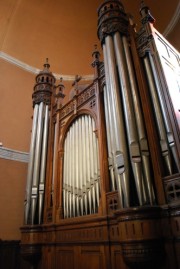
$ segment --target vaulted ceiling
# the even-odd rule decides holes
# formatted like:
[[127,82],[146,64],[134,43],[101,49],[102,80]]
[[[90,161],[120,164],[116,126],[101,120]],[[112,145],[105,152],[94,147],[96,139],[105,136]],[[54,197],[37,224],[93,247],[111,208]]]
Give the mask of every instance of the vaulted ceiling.
[[[100,45],[97,36],[97,9],[103,1],[99,0],[86,1],[80,0],[72,1],[74,0],[33,0],[29,1],[23,0],[1,0],[0,7],[0,23],[1,27],[0,36],[0,50],[17,59],[31,66],[38,68],[42,68],[45,58],[48,57],[51,65],[51,71],[64,74],[88,74],[92,73],[91,64],[92,59],[91,54],[95,43]],[[162,33],[167,29],[175,15],[177,16],[179,8],[179,0],[145,0],[146,4],[150,6],[151,12],[156,19],[156,28]],[[133,14],[135,22],[140,23],[139,8],[140,0],[123,0],[126,12]]]

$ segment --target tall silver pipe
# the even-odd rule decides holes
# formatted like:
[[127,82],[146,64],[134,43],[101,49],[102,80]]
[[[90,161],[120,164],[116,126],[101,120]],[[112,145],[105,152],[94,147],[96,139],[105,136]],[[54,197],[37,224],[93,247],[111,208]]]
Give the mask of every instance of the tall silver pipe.
[[129,80],[131,88],[132,99],[134,107],[138,134],[140,146],[141,154],[142,158],[144,175],[145,185],[145,193],[146,194],[147,191],[147,196],[145,194],[145,199],[145,201],[149,200],[150,204],[153,204],[155,199],[154,195],[153,186],[151,180],[150,165],[149,154],[149,150],[146,135],[144,124],[144,121],[142,115],[143,114],[141,108],[136,81],[133,64],[132,65],[132,60],[129,47],[127,40],[128,39],[124,36],[122,37],[127,66],[128,68]]
[[98,154],[99,154],[97,146],[97,138],[95,132],[95,123],[93,119],[92,120],[92,135],[93,151],[94,168],[94,181],[95,197],[97,206],[99,206],[99,169]]
[[84,203],[85,215],[87,215],[88,211],[88,201],[87,197],[86,180],[87,163],[86,160],[86,135],[85,120],[85,116],[83,116],[82,119],[82,138],[83,154],[83,199]]
[[[122,107],[119,90],[118,79],[116,67],[116,63],[114,50],[113,41],[111,36],[107,36],[105,40],[105,47],[106,45],[105,55],[109,72],[109,77],[110,87],[109,94],[110,92],[111,113],[114,118],[114,133],[115,145],[116,147],[114,153],[114,159],[116,174],[116,178],[118,181],[118,174],[120,175],[121,181],[121,185],[123,189],[123,196],[124,206],[127,207],[129,206],[129,170],[128,157],[126,145],[125,132],[125,128],[123,122],[123,112]],[[107,68],[105,65],[105,70]],[[121,201],[121,196],[120,199]]]
[[[108,128],[108,127],[111,129],[107,129],[107,132],[111,133],[110,134],[109,138],[111,139],[111,150],[109,160],[109,166],[112,167],[110,170],[112,174],[112,177],[114,174],[116,179],[118,191],[120,204],[120,207],[124,207],[123,203],[120,202],[123,200],[121,187],[122,188],[120,177],[118,177],[118,175],[116,167],[116,158],[115,160],[116,153],[117,147],[116,149],[115,134],[115,130],[116,126],[115,122],[116,120],[115,116],[116,112],[113,108],[114,108],[114,106],[112,107],[113,100],[112,97],[112,92],[110,80],[110,72],[108,62],[108,57],[105,43],[103,46],[104,62],[104,64],[106,80],[107,85],[106,86],[107,92],[106,90],[107,96],[107,103],[108,107],[107,107],[109,118],[109,126],[105,126]],[[112,158],[111,156],[112,154]],[[112,172],[113,170],[113,174]]]
[[123,47],[122,40],[118,31],[114,35],[114,43],[117,62],[118,67],[119,79],[120,81],[122,98],[124,110],[125,122],[127,131],[127,135],[129,146],[129,151],[135,180],[138,197],[140,205],[142,205],[144,201],[143,200],[142,176],[142,171],[141,158],[139,145],[137,131],[134,118],[134,110],[132,104],[131,94],[130,89],[128,74],[125,60]]
[[110,130],[111,130],[110,126],[109,113],[109,102],[108,97],[107,88],[108,87],[104,86],[104,92],[103,90],[104,96],[104,103],[105,111],[106,129],[107,138],[108,152],[108,160],[110,173],[111,183],[111,187],[112,191],[115,191],[115,184],[114,169],[113,159],[112,152],[112,141],[111,134]]
[[53,155],[53,164],[52,175],[52,179],[51,194],[53,198],[54,192],[54,187],[56,168],[56,156],[58,145],[58,138],[59,126],[58,122],[55,123],[54,136],[54,140]]
[[44,105],[42,101],[39,106],[38,124],[37,127],[36,145],[35,152],[34,164],[33,177],[32,187],[31,204],[31,223],[33,224],[34,222],[36,207],[38,196],[38,188],[40,169],[40,161],[41,155],[42,141],[43,123],[43,119]]
[[90,174],[90,146],[89,135],[89,131],[88,118],[89,117],[85,116],[85,127],[86,133],[85,137],[86,143],[86,165],[87,169],[86,174],[86,180],[87,192],[88,198],[89,212],[91,215],[92,211],[92,198],[90,188],[91,184],[90,179],[91,175]]
[[75,187],[76,203],[76,210],[77,214],[75,215],[79,216],[80,214],[80,210],[79,205],[80,207],[79,200],[79,193],[80,181],[79,176],[80,172],[79,165],[79,154],[80,142],[82,142],[78,139],[80,138],[79,135],[79,120],[77,119],[75,123],[75,131],[76,129],[75,133],[76,147],[75,152],[76,150],[76,172]]
[[95,145],[93,143],[93,134],[92,123],[93,119],[89,116],[88,115],[89,127],[89,134],[90,150],[90,175],[91,187],[90,185],[92,197],[92,203],[93,211],[95,214],[96,209],[96,205],[95,188],[95,170],[94,163],[95,161],[93,157],[94,149]]
[[25,224],[29,223],[28,222],[28,219],[30,206],[31,196],[32,178],[33,174],[34,158],[36,141],[37,123],[39,107],[37,103],[34,108],[33,121],[31,139],[30,149],[29,158],[28,168],[27,179],[26,189],[25,206]]
[[44,126],[43,131],[42,151],[41,158],[41,166],[40,175],[39,192],[39,224],[41,223],[43,207],[44,193],[45,177],[46,171],[46,167],[47,151],[48,133],[49,111],[48,105],[46,105],[45,110]]
[[158,131],[159,133],[160,143],[162,155],[165,161],[166,166],[169,173],[170,174],[172,174],[172,168],[170,155],[167,141],[166,132],[162,115],[161,109],[158,98],[155,81],[154,78],[149,60],[147,56],[144,58],[144,62],[146,73],[147,73],[148,81],[149,86],[152,100],[153,107],[155,112],[155,116],[157,124]]
[[67,174],[67,142],[68,144],[67,136],[64,142],[64,155],[63,170],[63,204],[64,218],[67,218],[67,193],[68,189]]
[[70,151],[68,152],[70,152],[69,157],[69,168],[70,166],[69,173],[70,171],[69,176],[69,217],[72,217],[72,184],[73,170],[72,165],[73,167],[72,156],[72,129],[71,126],[69,132],[70,137],[69,141],[70,139],[69,147]]
[[75,125],[74,122],[71,128],[72,130],[72,180],[71,184],[72,190],[72,201],[73,215],[75,218],[75,210],[76,206],[75,201],[75,183],[76,167],[76,162],[75,164],[76,159],[75,144],[76,143],[75,138]]
[[78,149],[79,153],[79,187],[80,193],[79,197],[80,209],[80,214],[83,215],[83,191],[82,193],[83,185],[83,148],[82,144],[83,140],[82,125],[82,117],[80,117],[78,122],[79,124],[78,123],[79,131],[79,145]]
[[171,126],[170,125],[168,117],[166,112],[164,100],[161,91],[161,86],[160,86],[155,67],[153,59],[151,54],[149,53],[148,55],[152,71],[154,77],[155,85],[156,83],[157,94],[158,96],[161,109],[163,118],[166,131],[167,137],[168,142],[170,149],[172,152],[173,157],[178,170],[180,173],[180,165],[178,160],[177,153],[175,147],[175,143],[173,135]]
[[69,136],[70,134],[68,131],[66,139],[67,143],[66,148],[66,159],[65,168],[67,177],[66,181],[67,183],[67,187],[66,204],[66,216],[69,217],[70,215],[70,168],[71,170],[70,161],[70,153],[71,155],[70,148],[70,140]]

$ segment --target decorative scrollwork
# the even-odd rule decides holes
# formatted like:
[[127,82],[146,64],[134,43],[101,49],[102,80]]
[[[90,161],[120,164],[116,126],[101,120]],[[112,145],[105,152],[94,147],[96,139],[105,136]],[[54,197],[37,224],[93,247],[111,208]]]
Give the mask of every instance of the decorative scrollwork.
[[93,86],[91,87],[89,87],[79,94],[76,99],[75,99],[71,101],[66,105],[62,107],[60,114],[61,115],[61,119],[63,118],[74,111],[76,111],[78,107],[82,105],[86,102],[94,95],[95,95],[95,87]]

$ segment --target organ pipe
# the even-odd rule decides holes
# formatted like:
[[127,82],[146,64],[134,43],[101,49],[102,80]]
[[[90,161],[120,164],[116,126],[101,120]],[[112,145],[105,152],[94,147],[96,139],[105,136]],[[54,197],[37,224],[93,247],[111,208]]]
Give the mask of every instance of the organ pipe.
[[92,214],[97,212],[97,208],[99,204],[100,193],[99,184],[99,162],[97,154],[98,154],[98,144],[96,136],[94,131],[95,127],[94,120],[89,116],[83,115],[76,120],[70,127],[65,139],[64,145],[63,184],[63,196],[64,218],[74,217],[82,215]]
[[163,99],[159,82],[155,68],[154,62],[151,54],[149,52],[148,55],[151,68],[154,78],[155,86],[156,84],[157,94],[158,96],[163,118],[166,131],[168,144],[173,156],[176,166],[179,172],[180,170],[180,169],[177,155],[175,147],[175,143],[174,138],[173,136],[171,127],[169,123],[169,118],[168,120],[167,114],[165,108],[164,100]]
[[43,136],[42,146],[41,161],[40,177],[39,190],[39,224],[41,223],[43,207],[44,190],[45,178],[46,165],[47,149],[48,135],[48,131],[49,113],[49,109],[47,104],[45,107],[45,117],[44,121]]
[[34,223],[36,207],[38,196],[38,188],[39,178],[40,168],[41,150],[42,143],[41,142],[42,138],[43,124],[43,119],[44,105],[42,101],[39,106],[38,124],[37,127],[36,145],[35,152],[34,166],[33,173],[32,186],[31,205],[31,220],[32,224]]
[[[114,119],[113,123],[114,127],[112,131],[112,137],[115,142],[113,146],[113,149],[115,168],[117,185],[119,190],[119,195],[120,199],[125,207],[129,207],[129,174],[128,157],[126,145],[125,132],[125,128],[123,122],[123,115],[118,83],[118,78],[116,69],[116,65],[115,56],[112,37],[108,35],[105,39],[104,57],[106,57],[105,66],[105,70],[106,74],[109,74],[109,88],[108,92],[111,106],[110,107],[110,113]],[[123,198],[121,197],[121,193],[123,193]],[[118,179],[120,175],[120,180]]]
[[138,92],[134,70],[130,53],[129,44],[128,46],[127,38],[123,36],[122,38],[123,42],[124,49],[126,61],[128,69],[129,79],[131,90],[133,105],[135,109],[135,115],[137,127],[138,136],[140,145],[140,148],[142,159],[144,174],[145,188],[145,192],[147,192],[147,197],[144,197],[146,202],[148,197],[149,204],[153,204],[154,200],[155,200],[153,186],[151,180],[150,165],[149,154],[149,150],[147,141],[142,113]]
[[25,224],[27,224],[28,220],[29,211],[30,207],[31,194],[32,178],[33,174],[34,160],[35,148],[36,140],[37,124],[39,107],[37,103],[34,108],[34,112],[32,130],[31,140],[29,158],[28,169],[27,180],[26,191],[25,208]]
[[143,198],[142,177],[142,170],[141,161],[140,150],[138,140],[137,131],[134,119],[134,110],[132,104],[130,89],[129,84],[128,74],[126,71],[126,63],[125,63],[123,47],[122,40],[120,35],[117,31],[114,36],[114,43],[117,62],[120,81],[122,98],[124,110],[125,121],[127,132],[127,136],[129,144],[129,152],[130,154],[132,167],[136,184],[137,194],[138,192],[138,197],[140,205],[144,204],[143,203]]
[[152,100],[153,107],[155,112],[155,116],[159,133],[160,143],[162,155],[164,159],[165,163],[167,169],[169,174],[172,174],[172,167],[170,154],[168,145],[165,127],[162,114],[156,89],[156,86],[150,63],[148,58],[147,55],[144,59],[144,63],[146,72],[147,74],[150,91]]

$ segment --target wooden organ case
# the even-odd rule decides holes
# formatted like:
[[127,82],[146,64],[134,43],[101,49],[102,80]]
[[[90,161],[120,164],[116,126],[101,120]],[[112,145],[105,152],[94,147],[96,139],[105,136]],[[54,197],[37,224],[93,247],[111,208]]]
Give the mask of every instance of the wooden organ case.
[[[85,88],[78,86],[78,75],[76,78],[70,101],[63,103],[64,89],[62,81],[56,87],[54,75],[50,72],[48,61],[44,66],[44,70],[37,75],[33,96],[34,112],[25,205],[25,222],[22,228],[21,253],[33,268],[94,269],[160,268],[180,268],[180,262],[180,140],[180,131],[179,104],[176,100],[179,96],[179,55],[174,49],[153,27],[154,20],[147,6],[142,1],[140,10],[142,26],[140,30],[136,32],[132,19],[127,17],[122,4],[119,0],[112,0],[103,2],[98,11],[98,36],[102,45],[104,62],[100,62],[99,53],[96,49],[93,53],[94,82]],[[171,88],[171,79],[167,78],[167,74],[171,74],[173,83]]]

